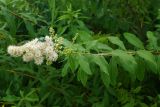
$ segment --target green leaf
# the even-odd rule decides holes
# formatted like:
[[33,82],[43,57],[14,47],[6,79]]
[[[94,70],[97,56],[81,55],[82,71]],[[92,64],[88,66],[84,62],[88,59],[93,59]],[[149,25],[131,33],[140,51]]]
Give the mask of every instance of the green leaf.
[[101,43],[96,40],[93,41],[90,41],[86,43],[86,47],[88,50],[93,49],[97,51],[103,50],[108,51],[114,50],[112,48],[105,44]]
[[117,56],[122,60],[126,60],[124,61],[130,62],[136,64],[136,62],[133,56],[124,51],[120,50],[116,50],[112,51],[112,53],[113,56]]
[[142,81],[144,78],[145,72],[145,68],[146,66],[142,58],[136,57],[135,56],[137,63],[137,67],[135,71],[136,71],[136,76],[138,80]]
[[76,56],[71,56],[71,54],[68,58],[68,62],[70,67],[73,73],[78,67],[77,60]]
[[61,21],[66,19],[70,19],[71,17],[67,14],[68,15],[63,15],[59,17],[57,21]]
[[121,89],[117,89],[117,98],[118,102],[122,102],[120,103],[124,104],[128,102],[128,100],[130,100],[129,94],[127,90],[120,88]]
[[68,72],[69,65],[68,61],[64,66],[62,70],[62,74],[61,72],[62,77],[66,76]]
[[10,102],[18,101],[22,98],[12,95],[8,95],[2,98],[4,102],[5,101]]
[[30,36],[34,37],[35,35],[35,33],[33,25],[31,22],[24,20],[26,28],[27,29]]
[[92,40],[92,36],[90,35],[91,34],[82,30],[78,30],[77,32],[79,36],[78,35],[79,38],[82,42],[87,41],[91,41]]
[[146,60],[147,61],[148,61],[154,64],[155,65],[156,65],[154,57],[151,52],[144,50],[141,50],[137,51],[138,56]]
[[28,93],[26,94],[28,95],[24,95],[24,91],[21,91],[20,89],[20,93],[21,99],[24,99],[22,100],[21,101],[20,99],[19,104],[21,104],[23,100],[25,101],[32,102],[39,101],[39,98],[36,92],[36,89],[30,89],[32,90]]
[[131,91],[136,94],[137,94],[141,91],[142,87],[140,86],[139,86]]
[[157,69],[158,67],[154,57],[151,52],[144,50],[141,50],[137,51],[138,56],[144,59],[146,62],[145,61],[147,68],[148,68],[155,73],[159,72],[158,71]]
[[24,97],[24,91],[20,90],[20,96],[23,97]]
[[137,39],[136,35],[129,33],[124,33],[124,37],[126,38],[129,43],[138,48],[143,49],[144,49],[144,47],[142,42],[138,37]]
[[82,83],[85,87],[87,82],[88,76],[86,73],[87,72],[84,72],[82,68],[79,68],[77,76],[78,80],[82,82]]
[[15,17],[11,15],[8,11],[11,11],[4,7],[1,7],[1,9],[3,16],[4,16],[8,26],[9,26],[10,32],[12,35],[12,36],[16,35],[17,29]]
[[117,37],[108,37],[109,41],[114,44],[120,47],[121,49],[126,50],[126,49],[122,41]]
[[149,31],[147,33],[148,43],[149,41],[148,46],[148,48],[151,49],[157,49],[158,47],[157,42],[157,38],[155,37],[153,32]]
[[111,84],[114,85],[116,85],[118,73],[117,62],[117,61],[116,57],[112,57],[109,64],[109,72],[111,80]]
[[92,40],[94,41],[89,41],[85,43],[86,47],[88,50],[93,49],[95,49],[96,51],[97,46],[96,48],[98,41],[96,40]]
[[106,44],[98,43],[97,44],[97,48],[100,50],[112,51],[113,49],[107,45]]
[[25,18],[22,19],[26,19],[23,21],[30,21],[32,23],[37,24],[37,18],[35,17],[30,13],[21,13],[18,15],[22,15],[20,16]]
[[93,56],[92,61],[93,59],[93,62],[97,64],[100,68],[102,72],[107,73],[105,74],[109,75],[108,68],[108,64],[106,60],[105,61],[104,57],[100,56]]
[[111,52],[112,55],[119,58],[120,65],[126,70],[133,74],[135,71],[137,64],[134,57],[126,52],[121,50],[115,50]]
[[56,17],[57,13],[56,6],[56,0],[48,0],[48,3],[51,15],[51,25],[53,26],[55,22],[54,21]]
[[90,75],[92,74],[89,63],[88,62],[86,58],[87,57],[85,57],[81,55],[78,57],[78,62],[80,66],[83,71]]
[[38,96],[35,92],[30,95],[26,97],[25,96],[25,100],[30,101],[28,102],[32,102],[39,101],[39,97]]
[[101,71],[101,78],[106,88],[108,88],[110,83],[110,76],[107,74]]
[[61,35],[67,30],[68,26],[69,25],[63,27],[59,27],[58,32],[57,34]]

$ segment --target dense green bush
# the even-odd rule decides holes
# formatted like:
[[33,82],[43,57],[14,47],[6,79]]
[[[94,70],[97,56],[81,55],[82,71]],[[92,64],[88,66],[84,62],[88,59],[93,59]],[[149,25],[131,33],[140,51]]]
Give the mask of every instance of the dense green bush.
[[[158,10],[160,4],[160,0],[78,0],[13,0],[0,0],[0,87],[0,105],[3,107],[60,107],[160,107],[160,101],[159,81],[160,72],[160,23],[160,14]],[[44,63],[41,65],[36,65],[32,62],[24,63],[20,57],[14,58],[8,55],[6,51],[9,45],[21,45],[34,38],[49,35],[49,31],[48,30],[50,26],[54,28],[58,37],[64,37],[63,50],[65,54],[60,54],[58,61],[48,65]]]

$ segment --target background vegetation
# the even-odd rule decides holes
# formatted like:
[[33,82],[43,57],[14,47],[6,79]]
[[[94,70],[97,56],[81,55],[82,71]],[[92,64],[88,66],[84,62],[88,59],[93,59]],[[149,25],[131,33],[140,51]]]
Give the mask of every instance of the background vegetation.
[[[159,85],[160,69],[160,6],[160,0],[0,0],[0,105],[3,107],[80,107],[160,107],[160,89]],[[58,36],[65,37],[64,46],[68,47],[81,54],[68,54],[67,56],[61,55],[57,62],[47,66],[45,63],[40,66],[35,65],[33,62],[28,63],[24,63],[21,58],[13,58],[8,55],[6,51],[8,45],[17,44],[22,44],[31,39],[44,36],[49,34],[48,30],[50,26],[54,28]],[[73,45],[72,38],[75,38],[76,37]],[[99,53],[104,53],[103,56]]]

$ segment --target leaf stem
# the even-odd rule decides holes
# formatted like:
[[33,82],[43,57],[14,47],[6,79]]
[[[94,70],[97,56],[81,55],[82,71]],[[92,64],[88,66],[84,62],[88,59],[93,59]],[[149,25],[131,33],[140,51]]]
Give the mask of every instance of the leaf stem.
[[[73,54],[86,55],[90,55],[103,56],[112,56],[112,52],[96,53],[84,52],[75,52],[77,51],[70,53]],[[137,51],[126,51],[128,55],[129,54],[132,55],[136,55]],[[160,51],[148,51],[150,52],[154,55],[160,55]]]

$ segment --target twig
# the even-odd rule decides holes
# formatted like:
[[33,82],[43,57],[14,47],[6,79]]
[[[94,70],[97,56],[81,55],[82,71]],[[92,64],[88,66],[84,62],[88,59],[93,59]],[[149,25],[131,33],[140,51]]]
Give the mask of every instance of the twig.
[[23,17],[20,15],[14,12],[7,9],[7,11],[16,17],[30,22],[34,24],[37,24],[35,22],[24,17]]
[[[71,54],[75,54],[84,55],[90,55],[103,56],[112,56],[112,52],[104,53],[97,53],[83,52],[71,52]],[[127,54],[134,55],[138,54],[137,53],[137,51],[127,51]],[[155,55],[160,55],[160,51],[148,51]]]
[[13,70],[6,70],[12,73],[24,76],[29,77],[35,79],[36,79],[36,77],[32,75],[24,73],[17,72]]

